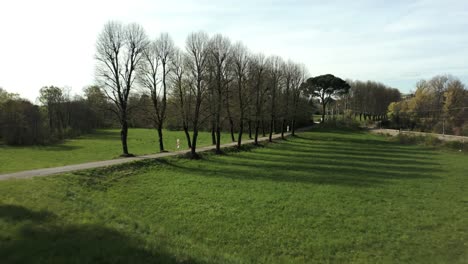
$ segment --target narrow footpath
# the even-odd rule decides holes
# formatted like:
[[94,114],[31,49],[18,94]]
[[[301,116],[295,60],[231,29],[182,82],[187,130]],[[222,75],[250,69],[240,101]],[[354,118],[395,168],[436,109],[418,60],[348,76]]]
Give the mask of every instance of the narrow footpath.
[[468,137],[443,134],[430,133],[413,131],[403,130],[400,131],[395,129],[370,129],[369,131],[373,133],[380,134],[388,134],[394,136],[398,135],[400,133],[410,134],[422,136],[433,136],[443,141],[453,141],[468,142]]
[[[132,162],[140,160],[149,159],[155,159],[165,157],[173,156],[182,155],[188,152],[188,148],[187,150],[183,150],[174,152],[167,152],[133,157],[125,158],[121,158],[109,160],[92,162],[85,163],[58,167],[30,170],[11,173],[5,174],[0,174],[0,180],[15,179],[22,179],[34,177],[39,176],[46,176],[74,171],[90,169],[104,167]],[[212,150],[217,147],[213,145],[211,146],[197,148],[198,153]],[[237,142],[234,142],[221,145],[222,148],[229,147],[233,147],[237,145]],[[242,142],[242,145],[254,143],[254,140],[247,140]],[[276,139],[281,138],[281,134],[274,134],[271,139]],[[268,141],[268,137],[262,137],[257,140],[260,141]],[[284,133],[285,137],[290,135],[292,133]],[[306,130],[308,128],[304,128],[299,130],[302,131]]]

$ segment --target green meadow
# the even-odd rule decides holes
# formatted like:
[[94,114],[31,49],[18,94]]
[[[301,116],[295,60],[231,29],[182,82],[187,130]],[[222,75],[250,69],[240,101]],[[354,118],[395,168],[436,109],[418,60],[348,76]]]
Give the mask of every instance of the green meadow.
[[[0,259],[2,263],[468,263],[468,157],[465,153],[413,145],[401,145],[382,136],[352,131],[315,130],[259,147],[245,146],[242,151],[227,150],[225,155],[203,154],[202,160],[189,160],[181,157],[147,160],[106,168],[24,180],[0,181]],[[84,154],[72,156],[88,147],[92,150],[106,150],[106,155],[86,152],[95,159],[114,157],[119,154],[118,138],[104,139],[104,133],[101,138],[85,138],[65,143],[71,149],[56,149],[62,155],[70,155],[70,161],[84,161],[88,156]],[[138,154],[154,152],[155,144],[148,145],[155,137],[145,136],[139,144],[135,133],[150,134],[142,130],[132,130],[130,136],[131,151]],[[20,165],[7,167],[1,170],[13,170]],[[47,164],[56,165],[54,158]],[[210,144],[207,136],[204,144]]]
[[[0,144],[0,174],[5,173],[34,169],[54,167],[96,161],[118,158],[122,151],[120,140],[120,130],[116,129],[105,129],[98,130],[94,133],[82,136],[75,139],[67,140],[59,144],[44,146],[9,146]],[[129,151],[136,155],[159,153],[159,143],[156,130],[152,129],[130,129],[128,140]],[[164,130],[163,135],[165,149],[169,151],[176,151],[176,140],[179,139],[181,149],[188,149],[184,131],[174,131]],[[211,134],[207,132],[200,132],[197,146],[206,146],[211,145]],[[226,133],[222,135],[222,144],[231,142],[230,134]]]

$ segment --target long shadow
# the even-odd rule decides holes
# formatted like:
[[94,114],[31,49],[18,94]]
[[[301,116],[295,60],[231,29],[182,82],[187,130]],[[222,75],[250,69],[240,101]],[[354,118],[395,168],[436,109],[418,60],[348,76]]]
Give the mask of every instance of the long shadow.
[[394,142],[387,141],[369,140],[372,142],[367,142],[366,140],[360,139],[351,138],[348,140],[344,140],[343,138],[339,138],[339,140],[334,140],[337,138],[322,139],[324,138],[301,138],[297,140],[291,142],[309,145],[308,143],[317,144],[327,144],[343,146],[364,147],[371,147],[380,148],[384,147],[387,148],[391,148],[395,150],[400,150],[400,149],[413,151],[418,152],[428,150],[425,148],[414,148],[414,146],[404,145]]
[[50,220],[56,216],[47,211],[40,211],[38,212],[29,210],[24,207],[15,205],[0,205],[0,218],[10,222],[14,222],[28,220],[36,221],[37,222],[41,221]]
[[[348,138],[338,137],[331,135],[324,136],[319,134],[316,138],[312,135],[311,137],[303,136],[299,136],[300,140],[315,141],[329,141],[342,143],[351,144],[373,146],[385,147],[386,148],[391,147],[395,149],[407,149],[407,145],[398,144],[400,143],[384,140],[385,139],[380,140],[365,138],[354,138],[350,137]],[[422,152],[427,151],[432,149],[428,147],[419,147],[419,150],[412,148],[411,151],[416,152]],[[433,152],[429,154],[434,154]]]
[[[167,160],[167,165],[172,166],[187,173],[197,173],[203,176],[258,180],[265,179],[286,182],[300,182],[318,184],[328,184],[366,187],[375,185],[390,184],[395,180],[439,179],[433,173],[442,172],[440,165],[432,157],[428,157],[426,152],[422,157],[422,152],[417,155],[408,149],[395,149],[395,154],[385,152],[393,147],[391,143],[384,151],[370,144],[363,150],[348,148],[344,150],[326,145],[328,147],[306,146],[293,141],[289,141],[272,147],[270,152],[259,152],[253,151],[242,154],[234,154],[228,160],[216,157],[210,157],[204,162],[209,162],[210,166],[200,167],[193,167],[180,162],[174,163]],[[235,166],[235,170],[228,166]]]
[[[301,156],[293,152],[288,152],[288,153],[293,153],[293,155],[287,155],[269,152],[270,153],[261,153],[261,155],[255,155],[235,156],[234,159],[241,159],[248,163],[257,160],[265,162],[272,162],[276,164],[282,163],[283,164],[301,164],[313,166],[322,165],[342,167],[345,166],[352,167],[371,168],[375,170],[382,170],[386,169],[390,170],[405,171],[412,170],[420,172],[440,172],[441,170],[434,167],[440,165],[436,163],[426,162],[421,162],[410,160],[394,160],[375,157],[340,157],[332,154],[328,155],[323,153],[311,153],[309,157],[311,159],[297,158]],[[291,156],[295,156],[296,158],[291,158]]]
[[64,225],[43,217],[42,214],[54,215],[48,212],[35,212],[24,207],[3,205],[1,211],[0,218],[15,219],[20,221],[33,220],[25,222],[15,222],[19,227],[17,233],[12,237],[3,237],[0,233],[0,259],[2,264],[13,263],[109,263],[197,263],[189,258],[176,258],[162,249],[146,249],[143,242],[116,230],[97,225]]
[[61,144],[57,144],[59,145],[52,145],[39,148],[44,151],[52,151],[56,152],[63,151],[71,151],[82,148],[84,147],[80,146],[73,146]]
[[365,153],[372,155],[392,156],[397,157],[403,157],[414,158],[416,155],[418,158],[423,157],[427,158],[438,154],[433,152],[428,149],[417,150],[405,148],[396,148],[389,146],[357,145],[354,147],[345,146],[334,144],[327,144],[320,142],[315,143],[311,144],[302,144],[298,142],[284,142],[284,145],[290,145],[298,151],[309,151],[313,150],[318,151],[340,151],[344,153],[354,154]]
[[[294,160],[288,160],[283,163],[275,161],[266,162],[249,157],[239,161],[234,161],[237,157],[232,156],[228,162],[215,158],[209,160],[210,166],[200,167],[183,166],[181,162],[172,162],[167,159],[166,164],[176,169],[189,174],[196,173],[205,177],[222,177],[234,179],[259,180],[269,180],[281,182],[299,182],[313,184],[323,184],[338,185],[358,187],[368,187],[391,183],[391,179],[417,180],[415,179],[436,179],[437,177],[426,174],[422,174],[419,168],[409,168],[405,170],[386,171],[382,168],[363,169],[356,167],[345,167],[339,166],[329,167],[337,164],[317,165],[306,165],[294,163]],[[228,165],[234,165],[236,169],[232,170]],[[425,173],[433,172],[428,170]]]
[[[339,152],[335,151],[331,152],[324,152],[324,150],[305,152],[287,151],[285,150],[280,153],[274,152],[262,153],[262,155],[276,157],[279,159],[284,159],[285,156],[299,156],[303,154],[311,157],[310,161],[334,160],[341,159],[347,161],[352,161],[358,163],[357,165],[363,163],[362,165],[369,165],[369,162],[374,162],[384,164],[393,163],[397,163],[398,166],[403,165],[414,165],[431,166],[440,165],[437,163],[429,162],[433,160],[431,159],[420,157],[412,159],[400,156],[385,156],[375,155],[363,153]],[[245,156],[249,156],[248,154]]]
[[[363,150],[347,148],[339,148],[324,146],[325,147],[317,146],[294,146],[294,150],[284,149],[284,151],[293,151],[298,154],[313,155],[316,153],[331,153],[335,155],[339,155],[348,157],[349,156],[363,157],[364,158],[371,156],[379,156],[383,158],[396,159],[403,159],[412,160],[410,159],[419,160],[433,160],[431,156],[432,154],[422,154],[424,153],[414,154],[408,153],[404,151],[396,152],[393,154],[390,152],[386,152],[379,150]],[[282,151],[284,148],[277,148],[276,150]]]
[[411,178],[435,178],[437,177],[425,175],[434,172],[439,172],[442,170],[435,168],[423,168],[416,166],[412,166],[386,165],[373,164],[371,165],[365,166],[352,161],[341,161],[323,159],[318,162],[312,164],[306,161],[298,161],[294,159],[270,159],[263,155],[255,157],[236,157],[236,161],[230,161],[228,164],[240,166],[250,166],[253,170],[257,166],[259,166],[258,170],[264,169],[263,167],[268,167],[269,169],[289,171],[292,170],[298,171],[319,172],[344,173],[359,174],[365,174],[372,173],[376,175],[371,177],[388,178],[402,178],[406,179]]
[[112,141],[116,140],[120,140],[120,133],[119,131],[99,130],[94,131],[94,132],[80,136],[78,139],[90,139],[97,140],[95,139],[104,140],[108,140]]
[[[222,167],[210,168],[206,167],[202,168],[197,167],[197,168],[179,165],[180,161],[176,163],[166,160],[166,165],[171,166],[174,170],[178,170],[184,173],[190,174],[194,173],[204,177],[220,177],[232,179],[253,180],[268,180],[280,182],[296,183],[300,182],[310,184],[321,184],[338,185],[352,187],[369,187],[381,185],[386,183],[384,180],[373,177],[368,177],[364,176],[360,177],[336,175],[332,177],[325,175],[310,175],[307,171],[283,170],[273,170],[268,168],[267,166],[263,167],[254,165],[250,166],[241,165],[237,166],[235,171]],[[213,159],[208,162],[212,163]]]
[[313,155],[320,154],[329,154],[339,156],[346,158],[351,157],[361,158],[374,157],[378,157],[386,159],[403,160],[401,159],[407,160],[411,160],[426,161],[430,162],[434,160],[430,155],[414,154],[409,154],[404,152],[396,153],[395,154],[376,151],[365,150],[347,149],[341,149],[314,147],[306,149],[299,148],[293,151],[299,154]]

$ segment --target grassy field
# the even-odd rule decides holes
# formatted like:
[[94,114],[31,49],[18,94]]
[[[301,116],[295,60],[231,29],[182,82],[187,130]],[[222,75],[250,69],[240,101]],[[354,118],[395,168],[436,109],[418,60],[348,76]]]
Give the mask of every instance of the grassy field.
[[[0,144],[0,174],[5,173],[33,169],[53,167],[95,161],[117,158],[122,152],[120,140],[120,132],[116,129],[108,129],[106,130],[99,130],[92,134],[87,135],[58,144],[49,146],[37,146],[15,147]],[[159,146],[156,129],[130,129],[128,141],[129,151],[134,154],[138,155],[155,153],[159,153]],[[163,136],[166,150],[172,151],[176,150],[176,141],[179,137],[182,149],[186,149],[187,145],[183,131],[164,131]],[[211,145],[211,134],[206,132],[200,132],[199,137],[198,146],[204,146]],[[230,143],[230,134],[223,134],[222,139],[222,143]]]
[[361,132],[339,131],[315,131],[302,133],[298,137],[241,152],[231,151],[221,157],[206,153],[203,159],[194,161],[175,157],[161,160],[150,160],[115,167],[26,180],[0,181],[0,260],[4,263],[316,263],[468,263],[468,180],[467,169],[468,157],[465,153],[433,150],[420,146],[406,146],[391,142],[384,137]]

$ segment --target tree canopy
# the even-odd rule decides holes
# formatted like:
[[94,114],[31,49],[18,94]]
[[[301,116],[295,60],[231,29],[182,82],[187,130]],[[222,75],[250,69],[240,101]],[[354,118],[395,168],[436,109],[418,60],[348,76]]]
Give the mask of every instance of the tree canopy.
[[326,74],[307,79],[305,83],[303,84],[303,88],[306,94],[307,95],[318,98],[322,106],[322,121],[324,123],[326,106],[331,102],[337,97],[342,95],[348,93],[350,86],[347,82],[342,79],[331,74]]

